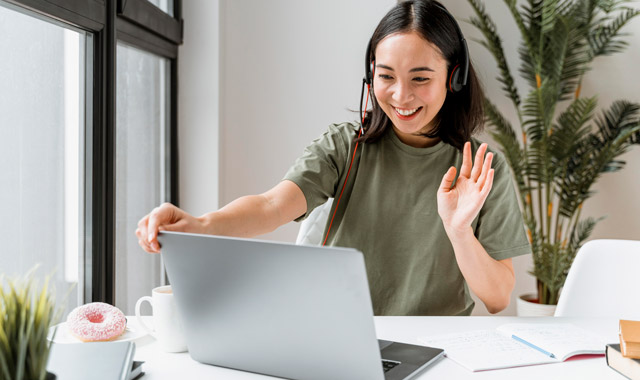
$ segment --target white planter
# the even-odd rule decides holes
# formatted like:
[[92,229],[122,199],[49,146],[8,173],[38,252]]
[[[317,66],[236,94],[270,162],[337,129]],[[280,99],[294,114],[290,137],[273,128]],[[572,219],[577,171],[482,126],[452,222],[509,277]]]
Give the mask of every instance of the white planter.
[[540,304],[536,302],[531,302],[530,300],[537,300],[537,294],[533,293],[521,295],[517,299],[517,316],[553,316],[555,312],[557,305],[552,305]]

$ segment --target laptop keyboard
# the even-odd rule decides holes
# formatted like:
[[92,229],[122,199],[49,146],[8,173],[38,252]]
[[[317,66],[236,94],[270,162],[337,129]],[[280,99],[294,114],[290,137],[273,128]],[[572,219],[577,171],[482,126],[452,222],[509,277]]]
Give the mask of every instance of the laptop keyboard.
[[383,358],[382,363],[385,374],[387,372],[398,365],[402,363],[401,362],[389,360],[384,360]]

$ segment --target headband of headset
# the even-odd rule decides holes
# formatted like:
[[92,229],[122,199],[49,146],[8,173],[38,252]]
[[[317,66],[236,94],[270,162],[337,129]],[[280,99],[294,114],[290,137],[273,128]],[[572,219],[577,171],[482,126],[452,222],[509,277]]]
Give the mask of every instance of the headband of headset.
[[[434,2],[433,4],[443,11],[447,17],[451,20],[455,27],[459,38],[461,50],[460,60],[454,67],[449,74],[448,83],[448,89],[452,92],[458,92],[467,84],[469,68],[469,57],[467,43],[457,22],[444,6]],[[365,83],[371,85],[373,80],[373,63],[370,59],[372,54],[371,49],[372,40],[370,39],[367,47],[365,61]]]

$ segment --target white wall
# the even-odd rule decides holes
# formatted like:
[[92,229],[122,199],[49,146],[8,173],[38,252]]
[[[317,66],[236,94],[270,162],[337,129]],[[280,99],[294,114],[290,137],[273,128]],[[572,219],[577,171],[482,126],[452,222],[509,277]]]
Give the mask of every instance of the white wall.
[[[222,28],[221,79],[221,146],[220,205],[225,204],[242,195],[260,193],[277,184],[294,161],[311,141],[325,131],[330,123],[357,119],[356,113],[349,112],[347,108],[357,110],[363,73],[366,44],[378,21],[394,3],[394,0],[358,1],[330,0],[325,1],[255,0],[221,1]],[[263,238],[294,242],[298,227],[298,223],[290,223]]]
[[[323,132],[329,123],[357,119],[348,109],[357,110],[367,41],[380,18],[395,4],[395,0],[357,1],[334,0],[310,2],[278,0],[219,0],[213,1],[191,0],[184,3],[185,42],[180,51],[180,134],[181,204],[188,211],[198,214],[215,209],[242,195],[260,193],[275,185],[309,142]],[[628,164],[624,171],[603,177],[595,189],[599,193],[586,203],[583,215],[609,215],[596,228],[591,238],[615,238],[640,239],[640,204],[633,195],[640,193],[640,146],[625,156]],[[640,103],[634,68],[640,60],[640,20],[635,20],[629,28],[631,47],[623,54],[601,59],[584,82],[583,95],[599,94],[600,105],[607,106],[615,99],[624,98]],[[493,58],[474,41],[481,36],[471,25],[461,22],[470,50],[470,54],[489,94],[499,106],[508,109],[512,105],[505,99],[501,103],[502,92],[494,79],[497,74]],[[513,297],[527,291],[534,291],[534,279],[527,273],[531,268],[531,257],[527,256],[514,259],[517,281]],[[517,30],[502,2],[487,2],[487,7],[503,36],[514,36]],[[299,225],[291,223],[262,238],[294,242]],[[447,1],[447,6],[459,20],[467,19],[472,11],[466,1]],[[517,74],[516,39],[503,42],[513,73]],[[488,314],[482,304],[478,303],[474,315]],[[502,314],[515,314],[515,300]]]
[[180,206],[192,214],[199,215],[218,208],[219,192],[219,158],[220,144],[219,140],[220,86],[219,54],[220,46],[220,17],[218,0],[191,0],[183,2],[184,34],[184,42],[179,49],[179,83],[178,96],[179,136]]

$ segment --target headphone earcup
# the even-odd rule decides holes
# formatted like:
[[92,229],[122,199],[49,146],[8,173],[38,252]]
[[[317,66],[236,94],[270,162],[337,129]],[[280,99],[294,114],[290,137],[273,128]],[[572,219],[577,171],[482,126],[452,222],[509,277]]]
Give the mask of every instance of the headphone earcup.
[[372,42],[371,39],[370,39],[367,45],[365,57],[365,75],[364,80],[367,85],[372,85],[374,67],[373,65],[373,61],[371,55],[371,46]]
[[374,65],[374,61],[370,62],[366,68],[365,75],[365,83],[368,85],[372,85],[373,77]]
[[448,90],[453,93],[455,93],[461,90],[463,86],[460,82],[460,72],[459,65],[456,65],[452,71],[449,77]]

